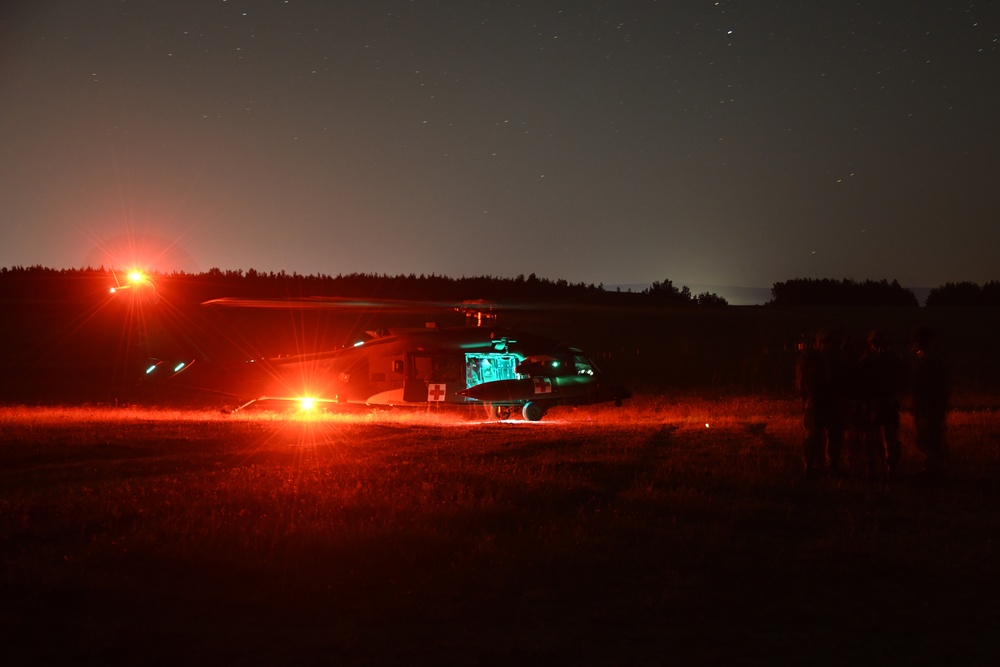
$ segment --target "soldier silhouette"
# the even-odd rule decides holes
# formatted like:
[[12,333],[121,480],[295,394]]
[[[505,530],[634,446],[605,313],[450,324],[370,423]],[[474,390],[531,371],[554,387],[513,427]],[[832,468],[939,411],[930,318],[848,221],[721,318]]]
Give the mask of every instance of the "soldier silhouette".
[[858,386],[862,409],[861,417],[864,430],[863,439],[869,478],[889,477],[896,471],[900,460],[901,450],[899,437],[900,415],[900,397],[907,387],[907,369],[902,359],[889,348],[888,336],[880,330],[873,330],[867,337],[867,349],[859,363]]
[[838,473],[840,469],[840,458],[843,445],[847,413],[846,366],[838,335],[828,331],[822,331],[816,336],[813,345],[807,345],[800,356],[796,369],[796,388],[802,401],[806,435],[803,446],[804,475],[806,479],[815,478],[824,472],[827,462],[832,473]]

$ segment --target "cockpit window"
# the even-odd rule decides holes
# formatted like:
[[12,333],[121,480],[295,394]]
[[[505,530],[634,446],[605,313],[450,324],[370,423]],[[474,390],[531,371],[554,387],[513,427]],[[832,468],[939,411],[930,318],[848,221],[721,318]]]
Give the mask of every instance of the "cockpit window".
[[517,370],[518,374],[533,377],[554,376],[558,377],[577,376],[594,376],[597,372],[595,365],[585,356],[579,354],[561,355],[557,357],[544,355],[533,356],[526,359],[518,365]]
[[592,376],[596,374],[597,370],[593,363],[584,356],[580,355],[574,356],[574,365],[575,375],[581,375]]

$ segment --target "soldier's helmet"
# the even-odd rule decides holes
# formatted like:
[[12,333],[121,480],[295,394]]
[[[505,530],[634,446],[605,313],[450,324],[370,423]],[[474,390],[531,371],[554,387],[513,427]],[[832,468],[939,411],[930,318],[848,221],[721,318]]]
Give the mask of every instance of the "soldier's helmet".
[[832,350],[838,348],[842,344],[843,338],[839,330],[825,328],[820,330],[816,333],[815,340],[815,345],[817,349],[824,350]]
[[867,335],[867,343],[872,349],[879,350],[883,350],[887,348],[889,342],[888,335],[882,330],[878,329],[874,329]]

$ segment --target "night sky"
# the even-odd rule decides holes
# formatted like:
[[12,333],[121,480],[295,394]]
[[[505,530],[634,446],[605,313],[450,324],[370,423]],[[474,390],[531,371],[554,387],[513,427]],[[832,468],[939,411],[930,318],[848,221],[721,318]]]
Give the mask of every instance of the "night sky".
[[3,3],[0,24],[0,266],[80,267],[139,262],[161,270],[255,269],[310,274],[370,273],[516,276],[520,274],[611,286],[670,279],[676,285],[764,287],[798,277],[896,280],[911,287],[1000,278],[1000,2],[934,1],[827,2],[762,0],[468,1],[173,0],[160,2],[30,0]]

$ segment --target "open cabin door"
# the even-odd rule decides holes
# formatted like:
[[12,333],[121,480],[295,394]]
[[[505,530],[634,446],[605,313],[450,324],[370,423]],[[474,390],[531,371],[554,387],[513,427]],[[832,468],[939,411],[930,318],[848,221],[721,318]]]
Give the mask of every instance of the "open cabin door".
[[520,375],[515,372],[522,359],[519,355],[508,353],[487,352],[489,353],[465,353],[466,379],[466,388],[489,382],[520,379]]

